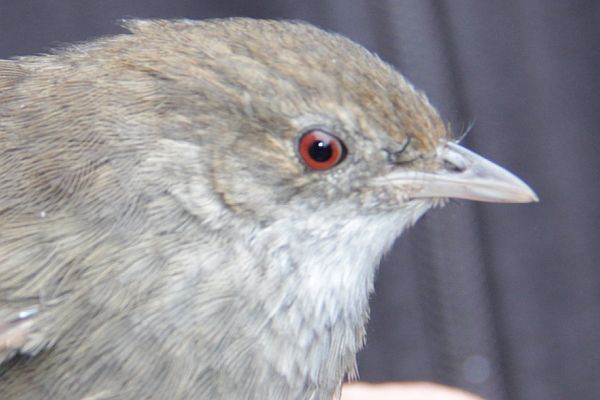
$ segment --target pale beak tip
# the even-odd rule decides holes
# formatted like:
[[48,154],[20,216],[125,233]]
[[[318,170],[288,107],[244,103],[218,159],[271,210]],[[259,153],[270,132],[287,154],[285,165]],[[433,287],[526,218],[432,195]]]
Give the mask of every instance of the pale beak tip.
[[497,198],[495,202],[512,203],[538,203],[539,199],[538,195],[530,188],[527,186],[525,187],[519,189],[521,189],[520,193],[514,193],[504,198]]
[[540,201],[539,198],[536,193],[532,191],[530,197],[530,202],[537,203]]
[[526,187],[528,188],[528,191],[526,195],[527,196],[525,200],[522,202],[527,203],[537,203],[540,201],[538,196],[530,187]]

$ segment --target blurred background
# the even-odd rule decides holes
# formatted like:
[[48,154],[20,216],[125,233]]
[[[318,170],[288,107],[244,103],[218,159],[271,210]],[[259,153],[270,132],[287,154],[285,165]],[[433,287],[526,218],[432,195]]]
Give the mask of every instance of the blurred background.
[[343,34],[369,48],[397,68],[426,93],[458,135],[469,129],[464,144],[518,174],[536,190],[542,202],[530,205],[495,205],[455,202],[441,210],[434,210],[399,240],[380,268],[367,345],[359,358],[360,378],[367,381],[428,380],[462,387],[491,399],[600,399],[600,1],[568,0],[306,0],[302,1],[198,0],[0,0],[0,58],[46,52],[62,44],[122,31],[117,22],[119,18],[208,18],[238,16],[283,19],[300,19]]

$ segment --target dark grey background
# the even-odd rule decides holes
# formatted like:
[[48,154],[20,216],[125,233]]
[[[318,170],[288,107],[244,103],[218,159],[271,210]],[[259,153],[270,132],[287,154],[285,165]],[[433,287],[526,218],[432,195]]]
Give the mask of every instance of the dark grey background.
[[395,65],[428,95],[458,133],[474,124],[465,144],[517,173],[537,190],[542,203],[530,205],[493,205],[458,202],[432,212],[398,242],[380,270],[366,350],[359,357],[363,380],[432,380],[465,387],[491,399],[600,399],[600,206],[600,103],[600,1],[565,0],[515,0],[493,1],[471,0],[322,0],[318,1],[68,0],[0,0],[0,57],[40,53],[62,43],[119,31],[114,21],[122,17],[203,18],[233,16],[302,19],[349,36]]

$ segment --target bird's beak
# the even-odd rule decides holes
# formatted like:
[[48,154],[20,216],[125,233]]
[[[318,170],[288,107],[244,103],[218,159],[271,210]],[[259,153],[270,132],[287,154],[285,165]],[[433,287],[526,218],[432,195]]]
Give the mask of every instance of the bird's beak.
[[437,171],[427,172],[420,172],[404,170],[395,170],[377,179],[375,184],[401,188],[408,198],[456,198],[488,202],[517,203],[537,202],[538,198],[532,189],[520,179],[505,169],[473,152],[455,143],[447,142],[439,150],[439,155],[442,160],[441,166]]

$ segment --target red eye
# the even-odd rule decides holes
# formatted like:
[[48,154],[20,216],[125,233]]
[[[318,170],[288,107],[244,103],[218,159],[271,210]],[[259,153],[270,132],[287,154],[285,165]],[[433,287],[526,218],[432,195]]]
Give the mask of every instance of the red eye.
[[325,170],[331,168],[339,163],[345,155],[346,151],[344,144],[336,137],[330,134],[320,130],[312,130],[307,132],[300,138],[299,145],[299,153],[302,159],[310,168],[318,170]]

